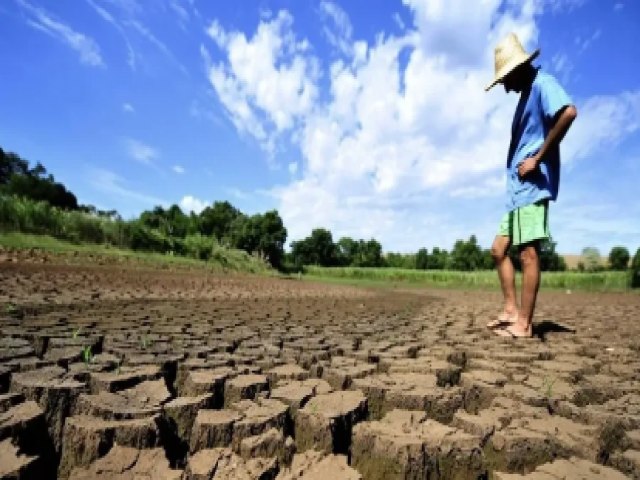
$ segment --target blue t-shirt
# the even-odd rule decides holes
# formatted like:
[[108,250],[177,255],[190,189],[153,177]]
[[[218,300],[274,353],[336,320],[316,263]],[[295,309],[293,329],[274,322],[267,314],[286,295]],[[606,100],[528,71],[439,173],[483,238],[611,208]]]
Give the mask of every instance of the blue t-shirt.
[[559,146],[550,149],[540,163],[538,168],[521,180],[518,174],[518,166],[527,158],[536,154],[542,146],[547,135],[554,124],[554,117],[563,107],[572,105],[572,100],[554,77],[538,69],[530,89],[522,92],[513,120],[511,141],[507,162],[507,207],[508,211],[546,199],[557,200],[560,176],[560,155]]

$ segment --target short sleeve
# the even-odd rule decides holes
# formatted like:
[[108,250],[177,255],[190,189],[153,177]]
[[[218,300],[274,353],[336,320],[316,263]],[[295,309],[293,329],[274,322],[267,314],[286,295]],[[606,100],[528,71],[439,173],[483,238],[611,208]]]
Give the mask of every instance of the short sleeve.
[[556,79],[548,75],[540,85],[540,92],[541,106],[546,120],[551,121],[562,108],[573,104],[572,100]]

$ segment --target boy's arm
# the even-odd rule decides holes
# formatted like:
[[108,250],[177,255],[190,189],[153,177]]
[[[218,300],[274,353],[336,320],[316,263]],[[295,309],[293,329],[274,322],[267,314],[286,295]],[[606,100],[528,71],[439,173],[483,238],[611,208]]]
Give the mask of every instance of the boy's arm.
[[557,114],[553,126],[546,137],[542,146],[536,155],[528,158],[518,166],[518,173],[521,178],[525,176],[529,173],[537,169],[542,159],[550,149],[556,147],[564,137],[577,116],[577,110],[574,105],[568,105],[560,110]]

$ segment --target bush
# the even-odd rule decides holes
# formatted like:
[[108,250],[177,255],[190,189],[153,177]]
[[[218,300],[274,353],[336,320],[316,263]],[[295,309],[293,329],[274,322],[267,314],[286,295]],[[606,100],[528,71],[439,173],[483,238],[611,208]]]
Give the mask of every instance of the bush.
[[65,239],[74,242],[87,242],[100,244],[105,242],[105,237],[104,230],[101,219],[79,211],[67,212],[64,218],[62,231],[60,236]]
[[129,240],[127,235],[128,229],[128,224],[121,220],[109,220],[107,219],[102,222],[101,226],[103,231],[104,242],[111,245],[126,248],[129,244]]
[[127,236],[129,240],[128,245],[131,249],[135,250],[155,252],[165,253],[171,251],[173,246],[171,242],[168,238],[158,231],[144,226],[140,223],[135,221],[127,224]]
[[26,233],[60,235],[63,224],[63,216],[62,212],[44,202],[37,202],[12,196],[3,196],[0,196],[0,224],[4,229]]
[[207,260],[211,257],[214,247],[218,243],[213,236],[206,236],[199,234],[187,235],[184,240],[184,255],[201,260]]

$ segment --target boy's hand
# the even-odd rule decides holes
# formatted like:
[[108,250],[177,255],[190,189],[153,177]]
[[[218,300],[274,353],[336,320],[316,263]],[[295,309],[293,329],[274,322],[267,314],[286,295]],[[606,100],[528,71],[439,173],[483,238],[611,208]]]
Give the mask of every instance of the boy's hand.
[[539,160],[537,155],[529,157],[522,162],[518,167],[518,174],[521,179],[527,175],[534,171],[538,168]]

